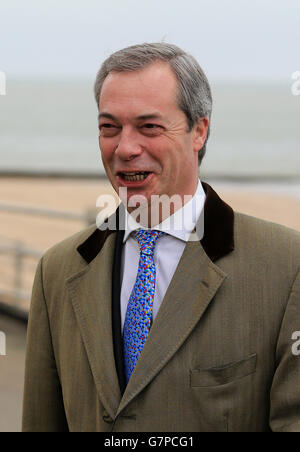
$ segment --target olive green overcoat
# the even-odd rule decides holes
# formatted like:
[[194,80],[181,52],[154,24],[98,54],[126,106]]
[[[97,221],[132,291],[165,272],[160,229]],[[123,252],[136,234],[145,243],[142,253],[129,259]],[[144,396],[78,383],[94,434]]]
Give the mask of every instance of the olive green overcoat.
[[53,247],[44,256],[39,263],[34,284],[28,329],[23,415],[23,431],[120,432],[187,432],[300,431],[300,344],[297,348],[297,330],[300,334],[300,234],[282,226],[235,212],[223,202],[209,185],[202,183],[206,193],[204,239],[188,242],[153,325],[141,355],[127,387],[122,389],[122,368],[119,330],[112,318],[112,289],[120,275],[115,265],[118,230],[102,231],[93,226]]

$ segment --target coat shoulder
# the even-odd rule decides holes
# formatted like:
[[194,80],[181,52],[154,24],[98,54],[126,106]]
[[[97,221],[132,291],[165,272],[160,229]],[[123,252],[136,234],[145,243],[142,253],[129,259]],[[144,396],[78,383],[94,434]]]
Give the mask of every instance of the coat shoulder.
[[270,259],[279,259],[279,261],[287,259],[290,261],[292,260],[298,269],[300,268],[300,232],[282,225],[276,223],[251,216],[239,212],[235,212],[234,234],[237,247],[243,246],[249,249],[254,249],[257,253],[261,252],[266,257],[270,257]]
[[47,273],[58,274],[62,272],[67,276],[81,269],[84,260],[77,251],[78,246],[80,245],[97,230],[96,223],[80,231],[56,244],[47,250],[42,258],[43,266]]
[[64,254],[71,251],[75,249],[93,233],[97,228],[96,224],[94,224],[70,236],[65,239],[54,245],[45,252],[45,257],[49,256],[53,254],[60,254],[60,253]]
[[235,221],[237,226],[244,228],[250,232],[255,232],[256,234],[260,232],[265,233],[266,231],[270,232],[278,238],[284,238],[289,237],[299,242],[300,242],[300,232],[298,231],[283,225],[266,220],[239,212],[235,212]]

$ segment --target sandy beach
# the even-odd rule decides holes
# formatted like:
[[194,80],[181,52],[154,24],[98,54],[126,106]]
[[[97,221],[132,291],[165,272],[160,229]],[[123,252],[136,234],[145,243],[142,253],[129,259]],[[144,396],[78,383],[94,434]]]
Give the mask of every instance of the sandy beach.
[[[54,209],[59,211],[83,214],[89,211],[94,219],[98,210],[96,206],[96,200],[102,194],[115,194],[106,180],[67,179],[39,178],[0,177],[0,246],[22,244],[23,246],[42,253],[56,243],[84,228],[86,224],[85,219],[77,220],[50,218],[46,216],[30,215],[5,211],[5,206],[39,207],[45,209]],[[218,193],[223,200],[232,206],[234,210],[275,222],[300,231],[300,198],[297,190],[288,190],[289,187],[272,186],[252,184],[241,184],[213,182],[208,181]],[[0,289],[12,287],[16,279],[15,270],[15,260],[11,254],[0,252],[0,260],[3,270],[0,282]],[[30,291],[38,258],[25,257],[23,261],[22,278],[22,289],[28,292]],[[28,301],[22,303],[22,307],[28,308]]]

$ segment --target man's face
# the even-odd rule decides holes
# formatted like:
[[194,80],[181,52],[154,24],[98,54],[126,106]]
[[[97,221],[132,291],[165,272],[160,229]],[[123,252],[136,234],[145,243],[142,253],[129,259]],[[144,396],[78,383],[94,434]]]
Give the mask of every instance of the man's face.
[[[108,75],[102,87],[99,104],[99,142],[103,163],[108,177],[117,194],[122,186],[127,188],[127,202],[132,195],[143,195],[149,203],[152,195],[193,195],[197,187],[198,167],[198,152],[205,140],[209,120],[203,119],[189,133],[185,114],[178,107],[176,102],[177,82],[175,75],[167,64],[160,62],[156,62],[141,70],[130,72],[113,72]],[[129,173],[139,173],[137,176]]]

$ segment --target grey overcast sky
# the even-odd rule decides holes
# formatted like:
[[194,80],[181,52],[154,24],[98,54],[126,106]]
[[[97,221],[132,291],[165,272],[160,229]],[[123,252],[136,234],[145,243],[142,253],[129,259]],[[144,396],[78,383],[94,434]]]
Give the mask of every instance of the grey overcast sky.
[[101,61],[112,52],[126,46],[143,42],[156,42],[162,40],[176,44],[193,54],[198,60],[208,76],[214,79],[239,79],[290,80],[292,72],[300,70],[300,0],[98,0],[0,0],[0,71],[4,71],[8,78],[48,78],[67,77],[93,79]]

